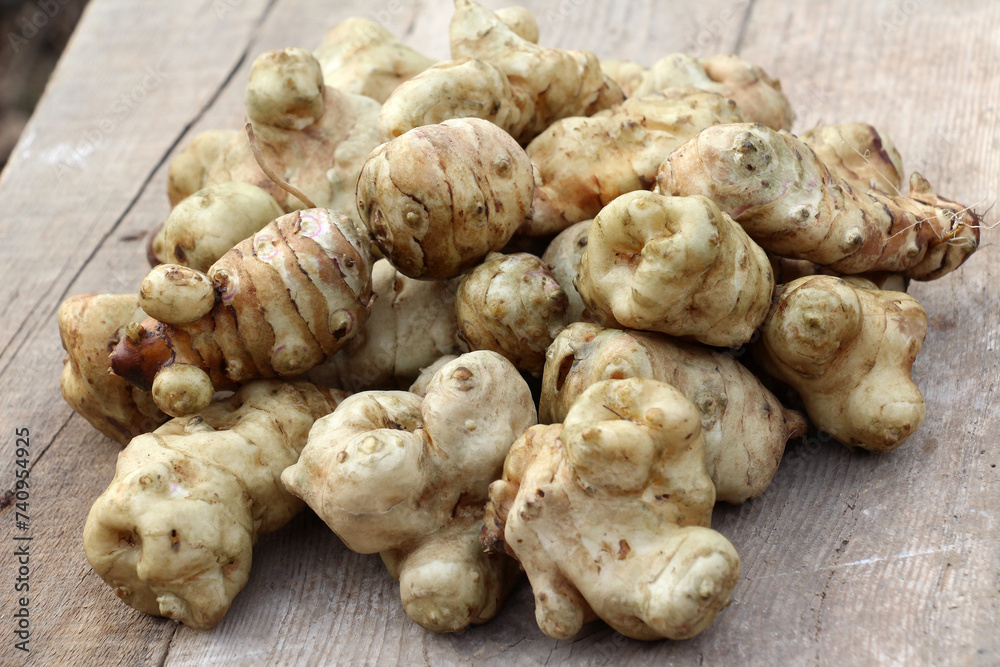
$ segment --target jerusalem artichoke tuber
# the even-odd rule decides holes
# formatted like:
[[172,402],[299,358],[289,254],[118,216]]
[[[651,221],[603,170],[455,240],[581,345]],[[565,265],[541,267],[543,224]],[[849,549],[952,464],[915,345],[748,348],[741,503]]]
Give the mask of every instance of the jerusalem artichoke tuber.
[[283,210],[268,192],[250,183],[236,182],[224,182],[201,189],[177,203],[163,224],[152,245],[151,252],[160,263],[174,263],[205,271],[236,244],[258,231],[271,221],[283,214]]
[[602,210],[591,225],[576,284],[584,303],[596,321],[693,339],[710,345],[735,347],[748,341],[767,313],[774,285],[770,265],[765,254],[734,221],[706,197],[666,197],[643,190],[621,195]]
[[508,129],[519,142],[526,143],[559,118],[589,115],[623,101],[620,88],[601,71],[599,62],[593,53],[558,49],[539,46],[521,37],[492,12],[471,0],[455,0],[455,9],[450,28],[451,55],[453,59],[469,57],[487,61],[502,70],[514,91],[515,99],[521,116],[516,126]]
[[[575,636],[592,612],[624,635],[637,639],[690,638],[705,629],[729,600],[739,574],[739,558],[730,541],[709,527],[716,492],[706,471],[700,421],[695,406],[673,387],[650,379],[609,380],[592,385],[576,402],[561,426],[537,427],[521,438],[536,440],[526,457],[517,443],[510,449],[518,464],[504,468],[520,473],[519,483],[507,477],[491,486],[492,514],[504,524],[504,543],[525,569],[534,593],[538,626],[549,637],[565,639]],[[505,506],[510,508],[505,517],[499,516]]]
[[109,354],[122,337],[127,326],[146,317],[135,294],[109,295],[95,295],[83,294],[66,299],[59,307],[58,322],[61,340],[66,353],[60,384],[63,397],[71,407],[104,435],[124,445],[133,437],[153,429],[168,418],[155,404],[149,392],[133,386],[121,378],[108,372]]
[[408,392],[363,392],[344,401],[335,412],[316,423],[300,461],[282,474],[282,480],[290,491],[305,500],[350,549],[363,553],[381,552],[393,575],[400,579],[404,608],[415,622],[436,632],[454,631],[492,617],[511,583],[510,565],[483,555],[478,547],[478,531],[490,482],[499,476],[509,445],[537,420],[529,388],[510,363],[494,352],[482,351],[465,354],[442,366],[428,383],[424,397]]
[[[110,360],[114,372],[144,390],[160,386],[161,409],[177,417],[200,410],[214,390],[232,388],[238,383],[259,377],[292,376],[305,372],[337,351],[358,331],[368,317],[371,294],[371,261],[367,244],[347,217],[324,209],[308,209],[284,215],[225,254],[208,272],[216,296],[209,302],[188,299],[189,304],[201,303],[201,310],[186,308],[162,322],[151,318],[130,326]],[[167,271],[159,276],[170,281],[174,276]],[[170,290],[160,288],[156,292],[166,296]],[[186,324],[199,312],[201,318]]]
[[352,17],[340,22],[326,34],[313,54],[321,66],[323,79],[326,85],[349,93],[366,96],[383,103],[397,86],[434,64],[434,60],[401,43],[391,32],[372,20],[360,17]]
[[124,602],[144,613],[176,619],[194,628],[207,629],[218,623],[248,579],[253,545],[260,536],[282,527],[302,508],[302,503],[281,486],[278,475],[296,460],[315,418],[330,412],[344,396],[301,382],[258,381],[242,387],[237,393],[204,409],[198,416],[172,420],[155,431],[135,438],[119,456],[114,479],[93,505],[84,528],[84,545],[89,563]]
[[925,415],[924,399],[910,376],[914,359],[921,348],[927,331],[927,316],[918,301],[903,293],[878,290],[874,284],[859,278],[842,279],[829,276],[807,276],[780,287],[762,331],[763,335],[753,349],[767,371],[800,392],[812,423],[846,445],[883,452],[900,446],[921,424]]
[[803,133],[798,137],[814,151],[819,159],[832,173],[846,181],[856,190],[866,191],[873,190],[890,195],[901,194],[904,172],[901,158],[894,144],[885,133],[870,125],[862,123],[847,123],[819,126]]
[[568,301],[565,293],[542,260],[528,253],[502,255],[497,253],[492,255],[462,278],[456,294],[455,311],[462,338],[472,350],[490,350],[500,353],[520,369],[540,377],[545,361],[545,352],[557,333],[567,324],[566,313]]
[[561,232],[550,242],[542,256],[542,261],[548,265],[551,273],[567,296],[566,323],[582,321],[584,317],[585,306],[574,283],[583,252],[587,246],[589,230],[593,220],[586,220],[575,224]]
[[533,186],[531,164],[526,154],[508,134],[493,124],[479,119],[469,118],[416,128],[377,148],[364,165],[357,187],[357,211],[384,256],[403,274],[417,279],[442,279],[455,277],[476,265],[491,251],[499,250],[506,244],[530,209]]
[[588,387],[602,380],[644,377],[666,382],[678,388],[697,408],[701,417],[708,471],[715,485],[717,500],[737,504],[761,494],[768,486],[779,465],[787,441],[805,433],[806,421],[800,413],[785,409],[774,395],[748,370],[733,357],[698,345],[681,343],[660,335],[603,328],[593,324],[575,323],[562,331],[548,350],[539,407],[541,423],[563,422],[573,404]]
[[759,124],[735,124],[710,127],[671,154],[663,164],[657,177],[657,191],[667,195],[707,195],[746,229],[747,233],[768,252],[815,262],[839,273],[852,274],[874,271],[899,271],[916,280],[932,280],[960,266],[978,247],[980,220],[969,208],[935,195],[926,179],[915,173],[910,178],[910,197],[855,191],[848,183],[832,174],[809,147],[788,133],[780,133]]
[[553,123],[527,146],[526,151],[535,168],[535,191],[530,215],[518,232],[527,235],[547,235],[558,232],[576,222],[596,216],[603,207],[622,194],[652,188],[660,165],[672,151],[704,129],[716,124],[738,122],[742,119],[732,101],[717,94],[688,88],[669,90],[628,99],[622,104],[589,117],[566,118]]
[[466,350],[460,339],[455,310],[455,296],[459,280],[441,281],[415,280],[402,275],[384,259],[373,264],[372,284],[375,297],[370,316],[358,333],[344,347],[328,360],[307,373],[310,380],[325,386],[335,386],[354,392],[378,389],[405,389],[413,383],[423,368],[432,364],[443,355],[459,354]]
[[719,55],[700,60],[684,54],[672,54],[664,57],[645,73],[632,92],[632,96],[639,96],[673,87],[692,87],[720,94],[734,101],[746,121],[762,123],[776,130],[787,130],[791,128],[795,115],[777,80],[771,78],[760,68],[734,55]]
[[167,184],[168,196],[171,206],[176,206],[183,200],[204,187],[207,171],[229,143],[239,134],[237,130],[210,130],[196,134],[171,161],[168,169]]
[[[316,206],[339,210],[354,219],[354,189],[362,166],[369,153],[378,145],[377,122],[380,105],[370,98],[341,91],[324,85],[319,64],[308,52],[299,49],[265,52],[254,61],[246,91],[247,116],[253,126],[263,157],[272,169],[309,197]],[[237,181],[253,184],[268,192],[286,212],[308,206],[272,181],[258,166],[246,137],[241,134],[230,142],[206,174],[205,185],[216,185],[224,182]]]

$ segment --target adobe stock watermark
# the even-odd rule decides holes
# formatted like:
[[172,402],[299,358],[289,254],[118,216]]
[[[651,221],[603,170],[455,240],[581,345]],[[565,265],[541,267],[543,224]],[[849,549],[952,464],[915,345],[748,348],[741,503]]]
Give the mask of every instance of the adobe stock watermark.
[[546,10],[544,17],[538,20],[539,25],[549,25],[563,22],[578,10],[586,5],[586,0],[560,0],[557,6]]
[[890,15],[886,18],[880,19],[878,24],[883,33],[895,32],[902,28],[905,24],[921,7],[921,0],[903,0],[892,7]]
[[73,0],[39,0],[27,4],[27,12],[22,8],[22,15],[15,23],[16,32],[8,32],[6,36],[9,43],[15,54],[20,53],[20,49],[32,39],[58,14],[62,7],[68,5]]
[[54,166],[57,179],[61,181],[68,176],[73,176],[83,170],[87,156],[93,152],[99,143],[112,134],[146,98],[149,93],[160,87],[167,78],[162,62],[156,65],[148,65],[142,73],[142,78],[128,91],[120,95],[111,106],[107,115],[90,128],[82,132],[82,141],[73,146],[69,155],[58,161]]
[[697,32],[685,46],[682,52],[687,53],[704,52],[717,49],[722,36],[730,32],[730,27],[734,22],[742,19],[745,13],[744,9],[750,4],[750,0],[736,0],[710,20],[699,23]]

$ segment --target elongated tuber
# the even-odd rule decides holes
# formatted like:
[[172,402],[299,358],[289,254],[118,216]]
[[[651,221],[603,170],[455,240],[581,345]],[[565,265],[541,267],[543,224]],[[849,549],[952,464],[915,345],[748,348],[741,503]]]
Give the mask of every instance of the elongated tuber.
[[574,403],[588,387],[602,380],[644,377],[666,382],[678,388],[697,408],[701,417],[708,471],[715,485],[717,500],[737,504],[761,494],[768,486],[779,465],[787,440],[805,434],[806,422],[800,413],[785,409],[774,395],[748,370],[733,357],[698,345],[681,343],[660,335],[603,328],[593,324],[577,323],[569,326],[557,337],[547,353],[539,409],[540,422],[547,423],[563,421]]
[[114,479],[93,505],[84,528],[84,545],[90,564],[124,602],[144,613],[176,619],[194,628],[207,629],[218,623],[249,578],[253,545],[260,536],[284,526],[304,505],[280,485],[280,472],[296,461],[315,419],[332,411],[344,395],[300,382],[290,384],[261,380],[244,386],[231,397],[212,404],[196,416],[172,420],[155,431],[135,438],[119,456]]
[[770,77],[760,68],[734,55],[719,55],[699,60],[684,54],[672,54],[664,57],[645,73],[632,92],[632,96],[639,96],[673,87],[692,87],[720,94],[734,101],[746,121],[762,123],[776,130],[787,130],[791,128],[795,115],[777,80]]
[[925,415],[924,399],[910,377],[914,359],[921,348],[927,331],[927,316],[918,301],[903,293],[878,290],[874,284],[859,278],[842,279],[829,276],[807,276],[780,287],[754,351],[767,371],[801,393],[811,422],[844,444],[874,451],[888,451],[902,444],[921,424]]
[[980,220],[970,209],[936,195],[924,178],[915,172],[910,179],[910,197],[889,196],[875,192],[859,192],[830,172],[807,145],[787,133],[779,133],[757,123],[712,126],[672,153],[663,164],[657,177],[657,191],[667,195],[707,195],[734,218],[764,250],[783,256],[805,259],[846,274],[880,271],[902,272],[913,279],[930,280],[945,275],[962,264],[978,246]]
[[393,575],[400,579],[400,589],[406,613],[423,627],[439,632],[456,631],[471,623],[482,623],[495,613],[512,580],[512,568],[501,559],[483,554],[477,543],[489,484],[499,476],[508,447],[537,419],[528,386],[509,362],[494,352],[482,351],[465,354],[441,367],[428,384],[424,397],[408,392],[363,392],[345,400],[334,413],[316,423],[300,461],[281,475],[286,488],[306,501],[350,549],[363,553],[380,552]]
[[[214,298],[206,301],[193,298],[182,301],[192,307],[174,310],[164,302],[163,321],[150,318],[131,326],[110,359],[113,371],[142,389],[153,389],[161,409],[174,416],[189,415],[205,407],[214,390],[229,389],[252,378],[300,375],[338,351],[358,331],[368,317],[371,294],[371,261],[367,244],[347,217],[324,209],[308,209],[284,215],[233,248],[209,269],[207,278],[214,287]],[[176,301],[168,289],[159,289],[160,299]],[[173,288],[200,289],[195,284]]]
[[772,271],[766,255],[731,218],[706,197],[666,197],[644,190],[622,195],[602,210],[591,225],[577,280],[577,288],[591,315],[598,321],[637,329],[662,332],[718,346],[738,346],[748,340],[767,314],[773,289]]
[[[538,626],[549,637],[565,639],[575,636],[592,612],[620,632],[635,639],[690,638],[705,629],[729,600],[739,574],[739,558],[730,541],[709,527],[716,493],[707,471],[697,408],[673,387],[648,378],[604,381],[590,387],[576,402],[562,425],[536,428],[523,437],[537,440],[527,458],[516,443],[511,451],[520,480],[505,478],[491,486],[492,516],[502,521],[505,546],[517,557],[528,576],[534,593]],[[506,517],[499,517],[498,508],[510,507]]]
[[899,195],[905,173],[903,169],[902,160],[894,144],[885,133],[870,125],[861,122],[819,126],[803,133],[798,137],[814,151],[819,159],[832,173],[846,181],[856,190],[866,191],[875,190],[888,195]]
[[384,256],[405,276],[422,279],[444,279],[458,276],[482,261],[490,251],[498,250],[506,244],[530,210],[533,187],[531,164],[523,150],[508,134],[491,123],[470,117],[414,129],[374,150],[363,167],[357,187],[357,210]]
[[62,344],[66,352],[60,384],[63,397],[71,407],[104,435],[124,445],[133,437],[152,430],[168,418],[154,403],[149,392],[135,387],[108,371],[109,355],[122,337],[128,324],[147,318],[134,294],[108,295],[83,294],[66,299],[59,307],[58,323]]
[[528,145],[526,151],[535,168],[535,190],[530,218],[522,226],[518,233],[529,235],[548,235],[559,231],[578,221],[595,217],[603,207],[619,196],[628,192],[652,189],[659,166],[671,152],[702,130],[715,124],[739,122],[742,118],[733,103],[720,95],[688,88],[669,90],[628,99],[624,103],[590,117],[565,118],[554,123]]

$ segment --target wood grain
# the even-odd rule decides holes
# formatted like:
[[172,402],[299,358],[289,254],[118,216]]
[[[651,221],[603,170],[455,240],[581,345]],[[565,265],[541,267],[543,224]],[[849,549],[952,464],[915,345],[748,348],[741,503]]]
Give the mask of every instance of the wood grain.
[[[352,14],[377,18],[410,44],[434,57],[447,58],[448,1],[349,1],[321,6],[301,0],[213,0],[158,3],[94,0],[0,181],[0,264],[7,279],[0,282],[0,431],[7,436],[0,464],[5,487],[12,484],[14,427],[28,426],[32,435],[32,653],[25,657],[9,643],[13,605],[12,511],[0,511],[0,664],[80,664],[559,664],[997,664],[1000,642],[994,629],[1000,608],[1000,451],[998,282],[1000,262],[993,232],[985,231],[983,247],[957,275],[911,289],[928,310],[932,329],[914,371],[929,406],[925,425],[901,450],[878,457],[814,439],[792,445],[768,493],[740,507],[718,507],[715,522],[742,554],[743,573],[732,604],[703,635],[684,643],[630,641],[594,622],[571,642],[550,641],[535,626],[530,590],[522,583],[494,622],[452,636],[434,636],[413,625],[401,610],[397,588],[377,557],[353,555],[310,513],[258,545],[251,581],[220,625],[206,633],[142,615],[121,604],[87,565],[79,538],[89,505],[110,480],[118,448],[70,411],[57,393],[62,354],[53,315],[62,297],[80,292],[132,292],[146,270],[142,235],[168,213],[164,166],[195,131],[241,124],[243,84],[255,53],[288,45],[313,46],[335,22]],[[539,16],[543,43],[651,64],[664,54],[683,49],[699,54],[735,50],[780,78],[799,115],[797,130],[822,122],[865,120],[880,125],[895,139],[908,169],[919,169],[945,195],[987,210],[1000,196],[1000,6],[989,1],[899,0],[794,3],[782,0],[708,0],[698,3],[540,1],[523,3]]]

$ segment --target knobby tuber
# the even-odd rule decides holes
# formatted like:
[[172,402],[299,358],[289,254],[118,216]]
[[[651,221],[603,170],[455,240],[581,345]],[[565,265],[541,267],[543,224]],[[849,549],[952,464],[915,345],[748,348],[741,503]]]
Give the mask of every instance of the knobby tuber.
[[787,440],[805,434],[806,421],[800,413],[784,408],[776,397],[746,368],[732,356],[697,345],[682,343],[660,335],[603,328],[593,324],[575,323],[563,330],[548,350],[539,407],[540,423],[562,422],[576,400],[588,387],[602,380],[644,377],[666,382],[679,389],[697,408],[701,418],[708,471],[715,485],[717,500],[737,504],[759,495],[767,488],[779,465]]
[[374,262],[372,282],[375,299],[370,316],[359,332],[334,356],[308,373],[309,379],[319,384],[338,387],[354,392],[378,389],[405,389],[411,385],[423,369],[445,355],[459,354],[467,350],[460,339],[455,310],[455,297],[459,282],[458,278],[446,281],[415,280],[402,275],[385,259]]
[[393,575],[399,578],[402,601],[407,614],[421,626],[437,632],[455,631],[493,616],[513,579],[514,569],[499,556],[484,554],[477,544],[489,483],[499,477],[508,448],[537,418],[528,386],[507,360],[494,352],[482,351],[464,354],[441,367],[428,382],[425,395],[398,391],[360,393],[344,401],[335,412],[316,423],[300,461],[281,475],[288,490],[305,500],[350,549],[363,553],[380,552]]
[[576,283],[581,297],[591,315],[599,322],[642,330],[657,331],[714,345],[733,347],[746,343],[767,314],[774,285],[771,268],[764,251],[749,238],[743,229],[706,197],[667,197],[643,190],[621,195],[602,210],[591,224]]
[[137,436],[119,455],[114,479],[93,505],[84,528],[84,547],[91,566],[125,603],[145,613],[174,619],[194,628],[207,629],[218,623],[249,578],[253,544],[263,535],[284,526],[304,505],[281,486],[279,475],[297,459],[315,419],[332,411],[344,395],[300,382],[259,381],[245,385],[235,395],[212,404],[196,416],[171,420],[151,433]]
[[540,258],[527,253],[504,255],[498,253],[491,256],[463,277],[458,287],[455,304],[455,311],[462,339],[474,350],[490,350],[500,353],[520,369],[540,377],[545,361],[545,352],[558,332],[567,324],[566,313],[568,302],[566,294]]
[[237,130],[225,129],[227,130],[212,130],[201,132],[195,135],[171,161],[168,169],[167,184],[168,196],[171,206],[177,206],[181,201],[204,187],[207,171],[229,143],[239,134]]
[[760,68],[734,55],[719,55],[700,60],[684,54],[671,54],[663,58],[645,73],[632,92],[632,96],[640,96],[674,87],[692,87],[719,94],[734,101],[745,121],[762,123],[777,130],[790,129],[795,117],[778,81],[770,77]]
[[921,424],[925,415],[924,399],[911,378],[912,365],[927,333],[926,312],[916,300],[903,293],[879,290],[873,283],[859,278],[842,279],[829,276],[807,276],[780,287],[762,331],[763,335],[753,348],[766,371],[795,388],[802,397],[811,422],[844,444],[874,451],[886,451],[901,445]]
[[313,53],[321,67],[323,79],[326,85],[350,93],[369,97],[380,103],[384,102],[398,85],[408,80],[433,64],[434,60],[423,55],[399,41],[391,32],[372,20],[360,17],[353,17],[340,22],[328,32]]
[[866,191],[873,190],[889,195],[900,195],[905,172],[901,157],[893,142],[885,133],[870,125],[861,122],[819,126],[803,133],[798,137],[814,151],[819,159],[831,172],[847,182],[856,190]]
[[702,130],[716,124],[738,122],[742,119],[733,102],[717,94],[688,88],[669,90],[628,99],[622,104],[589,117],[566,118],[553,123],[527,146],[526,151],[535,168],[535,190],[530,218],[524,222],[518,233],[530,235],[547,235],[558,232],[576,222],[596,216],[603,207],[624,193],[652,188],[660,165],[670,153]]
[[509,81],[520,116],[515,126],[506,129],[520,142],[526,143],[556,120],[571,116],[587,116],[624,100],[620,88],[602,72],[596,56],[590,52],[557,49],[537,45],[521,37],[492,12],[471,0],[456,0],[449,33],[452,59],[475,58],[491,63],[500,69]]
[[[576,635],[593,613],[621,633],[636,639],[685,639],[702,632],[728,603],[739,574],[740,560],[730,541],[709,527],[716,492],[707,472],[699,414],[694,405],[672,386],[653,380],[635,378],[600,382],[587,389],[570,410],[563,425],[533,428],[511,448],[503,479],[491,485],[491,507],[484,542],[495,544],[489,533],[502,525],[504,546],[518,558],[532,585],[539,628],[551,638],[567,639]],[[531,452],[519,452],[522,443],[530,439]]]
[[214,287],[214,298],[209,301],[196,296],[182,301],[174,292],[191,289],[201,295],[201,283],[188,280],[191,269],[175,273],[154,271],[157,280],[175,281],[172,286],[154,290],[165,300],[192,306],[173,311],[167,302],[163,303],[163,321],[150,318],[130,326],[111,357],[113,371],[141,389],[152,390],[158,406],[173,417],[191,414],[203,408],[216,390],[227,389],[254,378],[287,377],[303,373],[331,356],[354,336],[368,317],[371,297],[371,260],[366,243],[346,216],[324,209],[308,209],[284,215],[233,248],[211,267],[206,277]]
[[58,323],[62,344],[66,352],[60,383],[62,395],[69,405],[104,435],[124,445],[133,437],[151,430],[168,418],[155,404],[149,392],[133,386],[121,378],[108,372],[110,352],[124,335],[124,330],[129,324],[146,318],[135,294],[107,295],[82,294],[66,299],[58,309]]
[[502,249],[530,210],[533,187],[531,164],[523,150],[507,133],[487,121],[469,118],[416,128],[374,150],[364,165],[357,187],[357,211],[381,252],[405,276],[422,279],[444,279],[458,276],[482,261],[489,252]]
[[205,271],[235,245],[283,214],[283,210],[269,193],[253,184],[240,182],[225,182],[200,189],[176,204],[152,242],[151,253],[159,263],[174,263]]
[[[377,122],[380,105],[370,98],[341,91],[324,84],[319,63],[308,52],[301,49],[286,49],[264,53],[254,61],[246,91],[246,110],[264,159],[273,170],[309,197],[316,206],[333,209],[355,218],[354,189],[363,164],[371,151],[378,145]],[[232,140],[206,173],[205,186],[232,181],[251,183],[267,191],[286,212],[308,206],[274,182],[262,171],[253,155],[247,138],[241,134]]]

